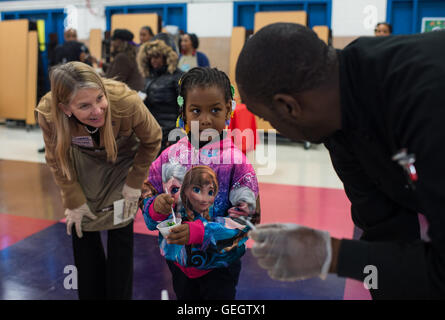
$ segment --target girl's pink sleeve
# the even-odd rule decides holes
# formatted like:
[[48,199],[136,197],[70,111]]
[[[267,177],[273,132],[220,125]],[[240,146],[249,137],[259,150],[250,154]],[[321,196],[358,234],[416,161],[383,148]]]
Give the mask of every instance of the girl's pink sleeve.
[[205,228],[201,220],[198,219],[192,222],[188,221],[183,223],[190,225],[189,226],[190,230],[189,240],[188,245],[195,244],[200,244],[204,241]]
[[149,172],[148,180],[156,190],[158,194],[164,192],[163,190],[162,175],[162,155],[161,155],[152,163],[150,167]]

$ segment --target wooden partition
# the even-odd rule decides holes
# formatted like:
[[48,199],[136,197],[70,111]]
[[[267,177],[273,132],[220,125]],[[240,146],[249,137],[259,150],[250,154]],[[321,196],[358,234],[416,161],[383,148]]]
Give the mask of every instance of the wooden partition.
[[231,82],[235,88],[235,100],[239,102],[239,93],[236,85],[235,76],[235,72],[237,60],[246,40],[246,29],[243,27],[233,27],[230,43],[230,50],[229,73],[229,77]]
[[102,33],[103,33],[101,29],[92,29],[90,30],[89,41],[89,46],[90,54],[94,57],[98,59],[101,59],[102,55]]
[[[267,25],[278,22],[297,23],[306,26],[307,24],[307,13],[304,11],[280,11],[278,12],[259,12],[255,13],[254,22],[254,32],[256,32]],[[257,125],[257,129],[263,129],[266,131],[273,128],[268,121],[265,121],[256,116]]]
[[8,20],[0,22],[0,63],[0,118],[19,120],[25,120],[28,125],[35,125],[34,109],[36,105],[37,83],[38,44],[36,31],[28,31],[29,27],[29,21],[24,19],[22,20]]
[[322,40],[327,44],[329,44],[330,31],[328,26],[313,26],[312,30],[316,33],[321,40]]
[[297,23],[306,26],[307,24],[307,13],[304,11],[279,11],[275,12],[259,12],[255,13],[254,22],[254,32],[256,32],[260,29],[267,25],[274,23],[280,22],[293,23]]
[[159,16],[157,14],[152,13],[148,14],[115,14],[111,16],[111,33],[116,29],[127,29],[131,31],[134,35],[133,41],[137,43],[139,42],[139,32],[141,27],[146,26],[150,26],[154,34],[158,33],[159,20]]

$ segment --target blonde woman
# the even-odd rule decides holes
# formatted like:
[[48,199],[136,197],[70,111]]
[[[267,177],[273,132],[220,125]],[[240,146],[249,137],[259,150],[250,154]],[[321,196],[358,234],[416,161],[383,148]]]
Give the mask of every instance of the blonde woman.
[[[135,91],[131,90],[121,82],[101,78],[92,67],[80,62],[71,62],[53,68],[50,73],[51,91],[43,97],[37,107],[38,121],[43,133],[46,150],[46,160],[60,189],[66,217],[67,233],[72,236],[75,265],[78,271],[78,293],[80,299],[132,299],[133,259],[133,220],[141,190],[142,183],[147,176],[149,166],[159,152],[162,135],[160,127]],[[124,198],[123,222],[116,221],[112,203]],[[101,230],[108,230],[107,259],[105,256],[100,237]]]

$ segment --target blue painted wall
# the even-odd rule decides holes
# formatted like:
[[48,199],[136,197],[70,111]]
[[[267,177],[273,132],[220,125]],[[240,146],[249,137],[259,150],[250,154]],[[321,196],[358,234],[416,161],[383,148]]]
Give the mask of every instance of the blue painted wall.
[[421,23],[423,17],[445,17],[445,0],[387,0],[387,20],[393,27],[393,34],[412,34],[421,32]]
[[299,1],[234,1],[234,26],[243,26],[248,30],[253,30],[254,26],[254,16],[256,12],[267,11],[288,11],[303,10],[308,13],[308,26],[312,27],[315,25],[326,25],[331,29],[331,18],[332,0],[301,0]]
[[106,26],[107,30],[111,30],[111,17],[113,14],[132,13],[156,13],[162,17],[163,26],[168,25],[175,25],[185,32],[187,32],[187,3],[176,3],[174,4],[143,5],[119,6],[109,6],[105,8],[106,20]]

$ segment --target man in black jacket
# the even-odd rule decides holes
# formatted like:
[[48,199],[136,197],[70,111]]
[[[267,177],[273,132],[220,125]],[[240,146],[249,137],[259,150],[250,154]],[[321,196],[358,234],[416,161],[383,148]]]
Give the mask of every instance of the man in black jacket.
[[91,59],[89,51],[87,47],[81,42],[77,41],[77,31],[73,29],[67,29],[64,33],[64,38],[65,42],[55,48],[55,57],[51,64],[54,65],[62,63],[66,63],[72,61],[80,61],[91,65]]
[[[295,24],[280,23],[267,26],[248,40],[238,59],[236,77],[240,94],[250,111],[267,120],[282,134],[292,139],[325,144],[329,151],[334,168],[344,184],[345,191],[351,202],[351,212],[354,224],[364,231],[360,240],[334,239],[326,232],[295,225],[266,225],[251,233],[255,243],[253,253],[274,278],[287,281],[317,276],[325,277],[328,272],[364,281],[371,266],[377,273],[378,284],[370,291],[374,299],[409,298],[445,298],[445,187],[444,152],[445,129],[443,123],[445,116],[445,31],[405,36],[359,38],[339,52],[327,46],[308,28]],[[429,224],[428,241],[420,238],[418,213],[424,214]]]

